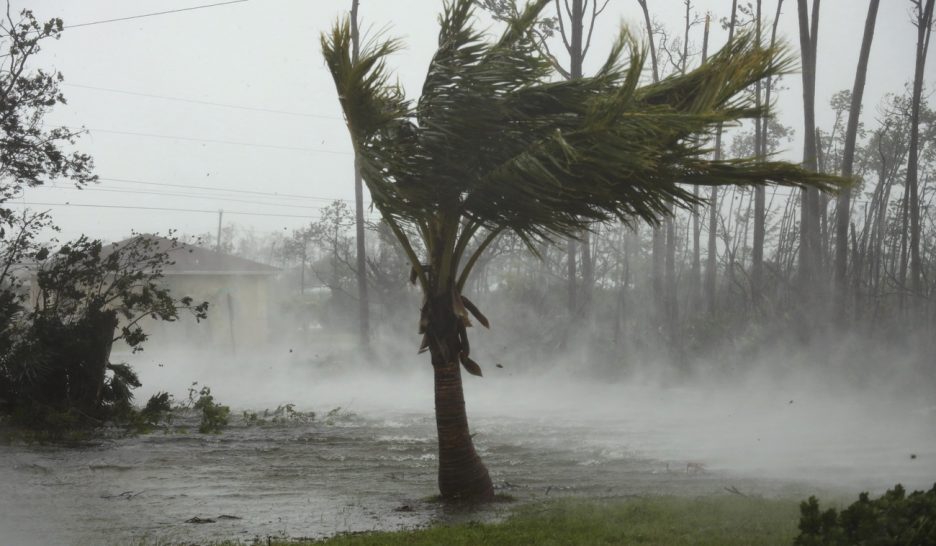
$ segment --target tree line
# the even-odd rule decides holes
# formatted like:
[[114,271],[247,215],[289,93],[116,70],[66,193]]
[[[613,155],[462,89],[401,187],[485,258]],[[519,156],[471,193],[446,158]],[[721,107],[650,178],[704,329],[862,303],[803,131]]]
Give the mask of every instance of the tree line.
[[[522,239],[507,233],[490,243],[469,286],[479,300],[491,300],[508,314],[539,316],[538,322],[555,321],[540,336],[535,328],[525,332],[523,346],[567,346],[584,332],[596,339],[668,354],[673,361],[687,366],[694,352],[783,339],[807,342],[847,331],[897,345],[933,328],[936,310],[931,298],[936,286],[932,168],[934,116],[924,95],[922,77],[932,20],[932,2],[910,2],[917,36],[916,66],[903,93],[887,95],[879,104],[861,106],[879,1],[870,1],[852,88],[825,98],[834,115],[831,126],[816,126],[815,84],[819,3],[795,2],[801,30],[799,60],[804,87],[804,127],[785,127],[776,116],[759,116],[744,123],[718,127],[697,145],[709,148],[713,160],[754,157],[766,160],[803,134],[805,168],[850,179],[854,183],[836,195],[781,187],[691,188],[695,202],[673,208],[661,224],[591,224],[563,243]],[[322,220],[281,239],[267,255],[299,276],[291,282],[301,290],[310,280],[329,289],[344,304],[367,302],[358,292],[363,278],[369,289],[368,315],[379,316],[378,324],[393,323],[394,310],[406,297],[406,259],[395,246],[388,225],[359,221],[346,205],[337,202],[326,209]],[[712,14],[698,14],[690,0],[684,1],[684,25],[677,34],[656,23],[646,2],[639,2],[645,17],[651,83],[679,76],[707,61]],[[575,1],[547,13],[532,30],[542,51],[562,79],[582,78],[582,61],[592,45],[591,30],[608,3]],[[780,0],[767,18],[761,2],[733,3],[722,23],[730,37],[747,32],[766,48],[775,44],[784,1]],[[756,105],[771,104],[788,75],[758,81],[745,91]],[[501,21],[518,13],[511,1],[481,2]],[[364,253],[356,246],[361,239],[352,233],[361,225],[367,233]],[[565,49],[568,65],[559,61],[555,45]],[[341,324],[353,327],[356,319],[348,315]],[[514,329],[524,320],[507,320]]]

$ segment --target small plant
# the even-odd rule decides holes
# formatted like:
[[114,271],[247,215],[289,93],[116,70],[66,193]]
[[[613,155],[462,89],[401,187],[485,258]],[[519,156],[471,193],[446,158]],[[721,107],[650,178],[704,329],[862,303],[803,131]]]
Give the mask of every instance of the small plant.
[[312,422],[316,416],[314,412],[303,412],[295,410],[295,405],[291,403],[287,403],[276,408],[272,413],[272,423],[277,424],[305,423]]
[[245,426],[260,426],[265,425],[267,422],[266,418],[260,417],[257,412],[242,411],[242,420]]
[[[192,408],[201,412],[201,421],[199,427],[199,432],[204,434],[213,433],[219,433],[229,422],[230,411],[229,407],[215,402],[209,387],[205,386],[200,389],[198,399],[194,401]],[[190,388],[190,400],[193,396]]]
[[930,491],[916,491],[907,496],[902,486],[898,484],[879,498],[872,501],[867,493],[861,493],[857,501],[839,513],[833,508],[822,511],[816,498],[812,497],[801,503],[800,535],[795,539],[794,546],[845,546],[859,544],[874,546],[923,546],[936,544],[936,484]]
[[279,406],[274,410],[265,409],[261,415],[256,412],[244,411],[242,415],[244,426],[282,425],[295,424],[305,424],[313,422],[316,417],[315,412],[303,412],[295,409],[295,404],[289,403]]
[[144,408],[140,412],[140,417],[142,421],[153,427],[157,426],[159,422],[164,421],[170,424],[172,417],[171,396],[166,392],[158,392],[151,397]]

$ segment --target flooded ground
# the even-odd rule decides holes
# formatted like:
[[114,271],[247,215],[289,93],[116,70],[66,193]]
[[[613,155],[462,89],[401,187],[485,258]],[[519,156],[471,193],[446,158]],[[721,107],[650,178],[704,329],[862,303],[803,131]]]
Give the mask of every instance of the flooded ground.
[[[117,544],[135,538],[182,541],[276,537],[320,537],[347,531],[412,527],[443,520],[497,518],[504,505],[479,513],[448,513],[428,498],[435,494],[436,453],[429,372],[404,378],[391,374],[329,372],[329,377],[272,366],[268,369],[230,374],[208,366],[187,375],[211,384],[215,397],[239,410],[271,408],[290,401],[301,411],[316,411],[314,420],[295,419],[288,423],[246,426],[239,418],[219,436],[177,431],[104,441],[82,447],[0,446],[0,545]],[[867,398],[863,404],[819,390],[775,389],[771,392],[647,387],[504,375],[467,382],[469,413],[477,445],[499,490],[525,502],[562,496],[625,498],[634,495],[673,494],[688,495],[729,494],[726,488],[750,495],[802,497],[817,491],[847,494],[867,489],[877,492],[900,481],[911,488],[929,488],[936,477],[936,412],[924,403]],[[184,394],[186,384],[160,366],[140,365],[144,382]],[[213,523],[188,523],[192,518],[211,519]]]

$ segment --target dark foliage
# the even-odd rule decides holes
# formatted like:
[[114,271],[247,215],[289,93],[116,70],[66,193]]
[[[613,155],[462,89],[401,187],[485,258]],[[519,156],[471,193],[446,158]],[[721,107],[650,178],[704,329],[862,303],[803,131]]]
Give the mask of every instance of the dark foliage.
[[[93,164],[90,156],[66,150],[81,132],[62,127],[49,128],[43,118],[56,105],[66,103],[59,87],[64,77],[56,71],[32,70],[29,59],[39,53],[42,40],[59,38],[63,28],[62,20],[56,18],[43,23],[37,20],[29,9],[21,11],[15,19],[7,6],[5,17],[0,17],[0,204],[15,196],[22,187],[40,185],[52,179],[65,178],[81,185],[97,180],[91,171]],[[4,230],[0,225],[0,238]]]
[[189,312],[199,319],[206,317],[207,303],[195,304],[188,296],[176,300],[160,282],[163,267],[171,262],[170,251],[160,250],[156,238],[138,236],[119,246],[105,247],[101,242],[84,237],[63,246],[57,252],[40,254],[35,273],[35,296],[31,308],[21,305],[15,308],[0,343],[0,395],[4,411],[20,417],[19,424],[35,428],[56,428],[46,417],[50,414],[71,414],[80,422],[93,426],[131,411],[132,390],[141,384],[129,365],[109,363],[112,344],[120,340],[136,351],[147,338],[139,322],[145,318],[172,321],[178,318],[180,309]]
[[930,491],[916,491],[907,496],[902,486],[898,484],[879,498],[872,501],[867,493],[862,493],[857,501],[840,513],[831,508],[822,512],[816,497],[811,497],[801,504],[800,534],[793,543],[797,546],[840,546],[855,545],[878,546],[924,546],[936,544],[936,484]]

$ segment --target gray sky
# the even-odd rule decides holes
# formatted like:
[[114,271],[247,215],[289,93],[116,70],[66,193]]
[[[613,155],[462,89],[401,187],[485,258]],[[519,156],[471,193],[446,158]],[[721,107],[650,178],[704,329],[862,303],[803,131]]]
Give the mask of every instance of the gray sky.
[[[65,185],[28,190],[21,201],[224,211],[224,219],[261,232],[297,228],[318,215],[317,208],[336,198],[353,199],[351,150],[334,89],[320,55],[319,34],[350,7],[351,0],[251,0],[240,3],[151,17],[67,29],[59,42],[47,42],[36,66],[54,67],[65,75],[67,106],[56,109],[49,122],[89,128],[79,147],[94,156],[101,184],[80,192]],[[363,27],[404,38],[407,48],[390,60],[409,95],[416,95],[435,45],[440,0],[361,0]],[[824,0],[820,17],[817,94],[820,125],[832,124],[826,103],[833,92],[851,87],[868,3],[864,0]],[[142,232],[177,230],[192,234],[216,231],[218,213],[117,208],[35,207],[51,209],[66,238],[82,233],[111,240],[122,238],[132,229]],[[871,116],[884,93],[899,92],[912,77],[916,32],[909,22],[908,0],[882,0],[865,96],[865,116]],[[61,17],[67,26],[214,3],[222,0],[11,0],[14,8],[30,7],[39,18]],[[612,0],[596,27],[587,69],[601,61],[619,24],[625,23],[642,33],[641,14],[635,0]],[[801,134],[802,119],[800,79],[795,74],[783,80],[788,89],[778,98],[779,116]],[[677,35],[682,27],[683,0],[649,0],[651,13]],[[785,0],[779,34],[792,45],[798,44],[796,1]],[[696,11],[723,18],[730,11],[730,0],[696,0]],[[725,41],[725,33],[713,25],[710,51]],[[764,0],[764,18],[772,19],[777,0]],[[795,160],[801,153],[797,141],[785,157]],[[691,41],[698,47],[703,35],[699,25]],[[235,191],[203,190],[194,186]]]

